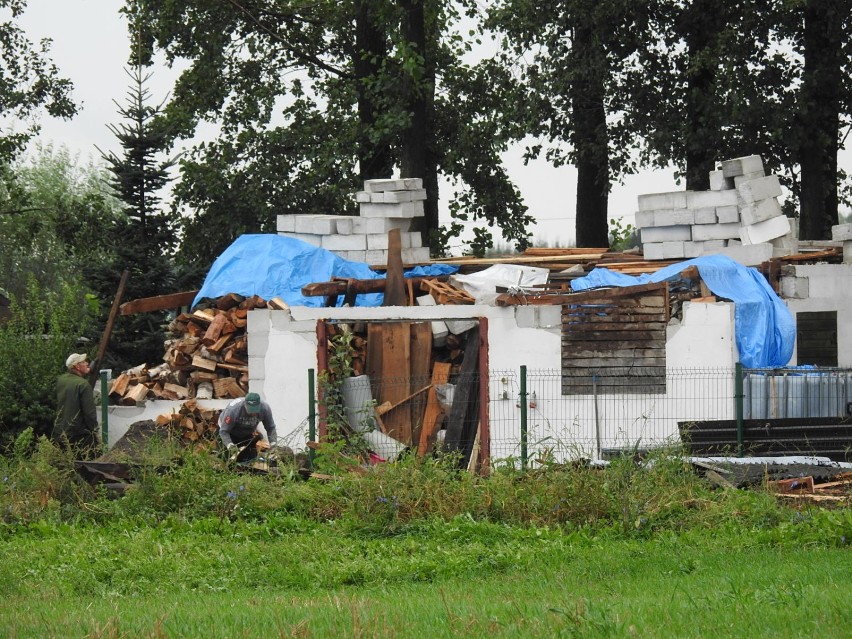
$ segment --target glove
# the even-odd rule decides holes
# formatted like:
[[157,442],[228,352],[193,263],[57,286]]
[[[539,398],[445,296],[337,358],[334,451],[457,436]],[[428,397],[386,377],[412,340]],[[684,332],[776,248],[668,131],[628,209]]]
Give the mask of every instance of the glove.
[[227,447],[227,451],[228,461],[233,463],[236,459],[239,453],[239,449],[237,445],[233,443],[229,443]]

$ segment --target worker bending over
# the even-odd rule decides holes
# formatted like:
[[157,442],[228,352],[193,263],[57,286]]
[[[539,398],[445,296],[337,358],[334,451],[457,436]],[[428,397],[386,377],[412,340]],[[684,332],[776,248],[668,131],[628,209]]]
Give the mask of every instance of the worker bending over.
[[[267,448],[277,445],[277,431],[270,406],[261,400],[259,394],[253,392],[248,394],[243,398],[234,399],[220,414],[218,422],[220,439],[230,459],[236,459],[236,455],[242,450],[239,461],[255,457],[257,453],[255,445],[258,441],[264,441]],[[264,428],[257,428],[261,423]]]

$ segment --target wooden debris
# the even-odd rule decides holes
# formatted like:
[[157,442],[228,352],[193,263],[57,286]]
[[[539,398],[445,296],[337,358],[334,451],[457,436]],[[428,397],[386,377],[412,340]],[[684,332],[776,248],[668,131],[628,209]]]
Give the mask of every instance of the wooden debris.
[[450,304],[454,305],[471,304],[475,304],[475,298],[466,291],[457,288],[445,282],[431,280],[423,280],[420,285],[421,290],[430,294],[435,300],[437,304]]

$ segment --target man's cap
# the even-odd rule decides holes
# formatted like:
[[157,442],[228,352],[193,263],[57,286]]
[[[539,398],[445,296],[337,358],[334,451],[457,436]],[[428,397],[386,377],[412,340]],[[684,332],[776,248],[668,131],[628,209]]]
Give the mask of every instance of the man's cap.
[[87,356],[84,354],[76,353],[72,353],[66,360],[65,364],[66,368],[70,368],[87,360]]
[[253,392],[247,394],[245,398],[245,407],[247,412],[253,414],[259,413],[261,410],[261,400],[259,394]]

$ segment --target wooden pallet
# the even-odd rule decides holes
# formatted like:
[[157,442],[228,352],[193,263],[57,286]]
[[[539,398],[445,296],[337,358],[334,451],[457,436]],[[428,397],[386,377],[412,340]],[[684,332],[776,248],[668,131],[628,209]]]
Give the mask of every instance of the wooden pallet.
[[468,292],[454,287],[446,283],[433,280],[423,280],[421,283],[421,290],[430,293],[438,304],[475,304],[475,299]]

